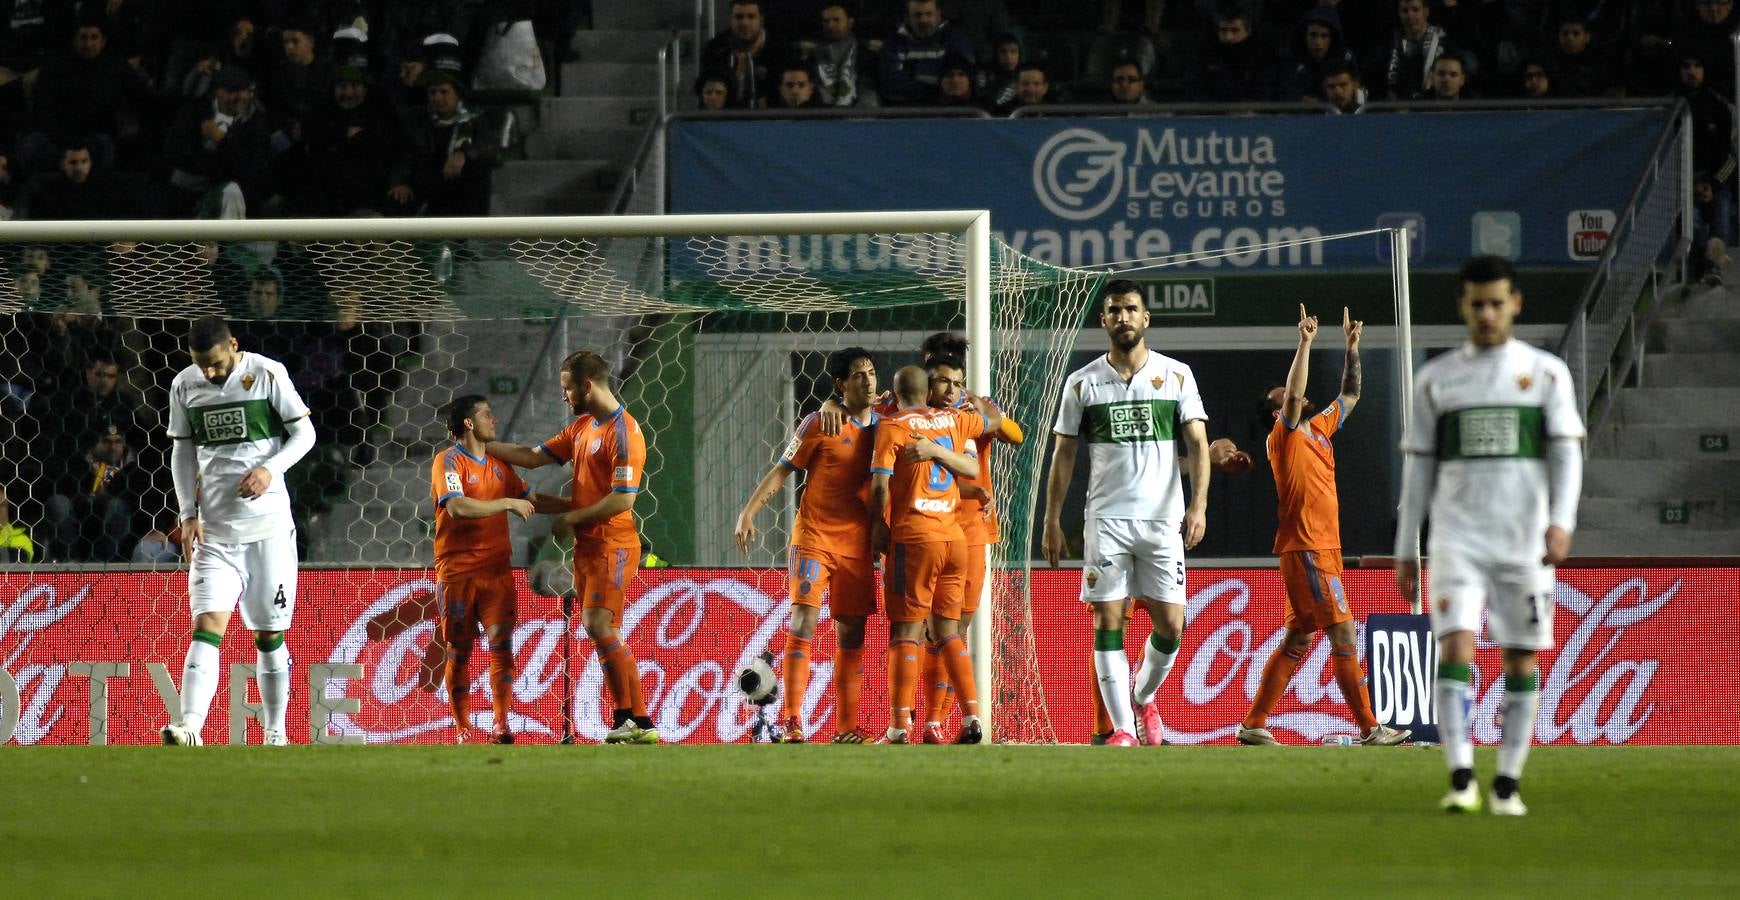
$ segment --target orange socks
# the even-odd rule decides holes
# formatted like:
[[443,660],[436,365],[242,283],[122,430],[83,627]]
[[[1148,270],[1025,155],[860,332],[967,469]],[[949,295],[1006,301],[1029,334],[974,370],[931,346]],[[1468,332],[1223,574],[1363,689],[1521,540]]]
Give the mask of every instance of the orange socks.
[[445,685],[449,693],[449,706],[455,720],[456,726],[462,729],[469,727],[468,702],[471,684],[469,668],[470,647],[454,647],[445,653]]
[[782,674],[784,696],[782,705],[784,718],[795,719],[800,718],[803,699],[809,682],[811,671],[810,655],[812,640],[788,633],[786,638]]
[[597,653],[616,709],[629,708],[633,716],[642,717],[646,715],[645,701],[642,695],[636,662],[632,654],[619,638],[611,638],[608,643],[598,647]]
[[1287,644],[1283,642],[1273,653],[1263,668],[1260,686],[1249,711],[1242,724],[1245,728],[1258,728],[1263,727],[1285,690],[1303,657],[1289,651]]
[[892,638],[887,649],[887,673],[891,710],[891,727],[902,730],[910,729],[912,722],[912,707],[915,701],[916,682],[919,674],[919,641],[911,638]]
[[1334,675],[1346,702],[1362,735],[1368,732],[1377,725],[1364,685],[1364,674],[1359,663],[1356,646],[1333,646],[1331,655]]
[[959,634],[946,637],[938,649],[938,653],[949,680],[956,688],[963,716],[978,716],[978,706],[971,654],[964,639]]
[[512,650],[512,640],[510,636],[500,644],[489,644],[489,671],[495,726],[498,730],[507,727],[512,698],[512,686],[516,673]]
[[952,692],[949,673],[942,663],[938,648],[933,645],[927,645],[925,651],[925,659],[923,671],[923,682],[926,687],[926,721],[941,723],[946,721],[952,706]]
[[863,678],[863,648],[839,648],[836,660],[836,673],[839,711],[838,731],[842,733],[857,730]]

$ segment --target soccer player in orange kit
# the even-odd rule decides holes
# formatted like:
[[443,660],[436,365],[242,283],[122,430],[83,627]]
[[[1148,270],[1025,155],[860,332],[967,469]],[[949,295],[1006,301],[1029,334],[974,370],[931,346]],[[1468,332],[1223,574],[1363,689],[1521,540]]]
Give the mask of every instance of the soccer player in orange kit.
[[1274,546],[1288,594],[1284,639],[1264,666],[1259,690],[1236,736],[1242,744],[1275,745],[1279,743],[1265,725],[1296,669],[1310,649],[1317,631],[1325,631],[1331,642],[1334,675],[1360,731],[1363,744],[1388,746],[1402,743],[1412,732],[1390,728],[1376,722],[1364,689],[1364,674],[1358,661],[1355,624],[1341,581],[1341,549],[1333,438],[1359,399],[1362,383],[1358,347],[1363,325],[1343,310],[1346,355],[1340,396],[1319,413],[1305,396],[1311,347],[1319,322],[1299,304],[1298,345],[1284,386],[1272,389],[1264,400],[1274,419],[1266,444],[1277,490],[1279,525]]

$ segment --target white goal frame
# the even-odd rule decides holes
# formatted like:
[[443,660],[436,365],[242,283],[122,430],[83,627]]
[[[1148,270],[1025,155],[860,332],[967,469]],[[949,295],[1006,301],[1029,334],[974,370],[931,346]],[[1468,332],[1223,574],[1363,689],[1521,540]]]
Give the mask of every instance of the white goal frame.
[[[8,221],[0,224],[0,243],[55,242],[81,243],[239,241],[409,241],[613,238],[617,237],[662,238],[747,235],[882,234],[960,233],[965,243],[967,377],[976,394],[992,395],[990,295],[991,227],[988,209],[924,211],[590,216],[376,219]],[[986,744],[992,743],[996,693],[992,670],[991,624],[995,618],[990,597],[974,619],[970,640]]]

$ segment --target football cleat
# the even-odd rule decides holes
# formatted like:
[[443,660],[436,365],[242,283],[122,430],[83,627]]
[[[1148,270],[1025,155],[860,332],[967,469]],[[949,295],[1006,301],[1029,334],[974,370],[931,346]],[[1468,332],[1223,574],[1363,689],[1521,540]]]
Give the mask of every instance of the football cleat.
[[289,746],[290,742],[285,732],[278,730],[268,730],[264,732],[262,744],[266,746]]
[[1451,788],[1440,801],[1440,808],[1446,812],[1474,814],[1481,811],[1481,801],[1479,789],[1475,784],[1471,783],[1466,787],[1460,790]]
[[1500,816],[1525,816],[1528,811],[1518,792],[1514,792],[1508,797],[1501,797],[1495,792],[1490,795],[1488,809],[1488,814]]
[[662,742],[656,727],[649,727],[643,728],[630,722],[634,729],[627,743],[647,745],[656,745]]
[[848,744],[862,744],[866,743],[864,735],[859,731],[855,729],[853,730],[836,733],[831,740],[831,743],[843,745]]
[[604,743],[609,744],[619,744],[631,742],[638,728],[632,721],[624,721],[623,723],[610,729],[605,736]]
[[788,717],[783,731],[780,738],[780,743],[795,744],[805,743],[806,739],[798,719],[794,717]]
[[497,726],[492,732],[490,742],[497,745],[510,745],[514,744],[516,739],[514,734],[505,726]]
[[930,722],[926,726],[923,732],[922,744],[945,744],[949,743],[945,736],[940,723]]
[[455,740],[455,744],[465,744],[476,743],[478,738],[474,727],[468,725],[456,726]]
[[202,746],[203,742],[199,732],[179,725],[170,724],[160,728],[161,744],[169,746]]
[[1090,746],[1101,746],[1105,745],[1112,732],[1094,732],[1090,738]]
[[1368,746],[1395,746],[1404,743],[1411,735],[1411,730],[1405,729],[1396,729],[1378,723],[1360,739],[1360,744]]
[[1236,735],[1239,743],[1245,745],[1254,745],[1279,746],[1279,742],[1266,727],[1246,728],[1241,726]]
[[873,742],[878,745],[904,745],[909,743],[907,730],[889,727],[883,735]]
[[1155,746],[1162,744],[1164,736],[1164,727],[1158,708],[1157,698],[1152,698],[1146,703],[1137,703],[1133,689],[1131,698],[1132,708],[1136,712],[1135,735],[1140,745]]
[[977,717],[970,717],[963,725],[954,742],[959,745],[978,744],[983,741],[983,730],[980,722]]
[[1127,732],[1121,731],[1115,731],[1106,739],[1105,746],[1130,747],[1135,747],[1140,745],[1136,738]]

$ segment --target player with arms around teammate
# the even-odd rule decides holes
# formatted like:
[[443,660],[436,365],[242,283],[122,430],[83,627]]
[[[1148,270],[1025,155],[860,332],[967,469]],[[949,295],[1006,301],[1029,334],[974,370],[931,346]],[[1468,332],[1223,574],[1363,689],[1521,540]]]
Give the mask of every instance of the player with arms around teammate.
[[185,545],[190,549],[189,592],[194,632],[184,661],[180,721],[161,728],[163,744],[196,746],[219,679],[219,645],[239,601],[244,625],[254,632],[265,744],[287,745],[285,721],[290,681],[290,658],[284,635],[293,618],[298,574],[294,524],[283,474],[314,446],[314,429],[307,409],[283,364],[251,352],[242,352],[223,319],[207,316],[191,323],[187,346],[193,363],[175,376],[169,391],[168,435],[173,439],[172,473]]
[[565,359],[559,376],[564,398],[577,419],[536,449],[496,442],[488,444],[488,452],[514,465],[535,468],[554,463],[573,463],[573,477],[569,505],[552,530],[559,540],[573,532],[575,589],[583,601],[583,625],[595,646],[614,705],[613,725],[605,739],[607,743],[657,744],[660,738],[647,712],[636,661],[619,631],[628,587],[639,569],[641,546],[632,511],[648,455],[644,433],[610,389],[608,364],[597,352],[577,351]]
[[1333,440],[1360,399],[1362,376],[1358,347],[1363,325],[1342,309],[1346,353],[1339,397],[1320,413],[1306,397],[1310,352],[1319,324],[1300,304],[1297,348],[1284,386],[1273,388],[1264,396],[1265,410],[1273,421],[1266,444],[1278,496],[1278,528],[1274,546],[1289,599],[1283,639],[1263,668],[1260,688],[1236,736],[1241,744],[1272,745],[1279,743],[1264,725],[1300,663],[1310,650],[1317,631],[1324,631],[1331,641],[1334,676],[1366,745],[1398,745],[1412,733],[1377,724],[1364,689],[1364,674],[1359,665],[1355,624],[1341,581],[1341,548]]
[[1513,322],[1523,303],[1511,266],[1501,258],[1483,255],[1466,261],[1461,270],[1460,310],[1471,341],[1424,364],[1416,376],[1411,418],[1403,441],[1404,479],[1395,547],[1397,588],[1411,603],[1419,590],[1418,532],[1429,505],[1432,526],[1429,543],[1432,625],[1440,643],[1435,695],[1438,723],[1452,784],[1440,807],[1453,812],[1476,812],[1481,806],[1468,727],[1475,638],[1484,608],[1491,639],[1502,648],[1505,685],[1496,776],[1489,811],[1502,816],[1527,814],[1517,786],[1530,748],[1539,698],[1537,651],[1553,647],[1553,566],[1569,556],[1581,482],[1583,430],[1567,366],[1557,357],[1513,339]]
[[925,369],[907,365],[896,372],[893,389],[899,411],[878,423],[871,473],[872,548],[890,551],[885,571],[885,599],[890,628],[887,666],[892,721],[880,743],[907,744],[919,667],[919,640],[927,630],[956,690],[963,716],[957,743],[978,743],[982,738],[971,656],[959,627],[966,567],[966,544],[956,511],[960,500],[957,477],[972,477],[979,471],[976,460],[954,449],[998,428],[1001,416],[980,398],[974,398],[975,411],[939,409],[928,406],[929,385]]
[[748,498],[737,519],[734,537],[745,556],[756,537],[755,514],[781,489],[791,472],[805,472],[804,488],[789,549],[789,593],[792,606],[782,666],[784,742],[803,743],[801,710],[811,671],[811,647],[824,593],[833,619],[838,653],[836,664],[839,711],[834,743],[863,744],[858,722],[863,673],[863,650],[867,617],[875,610],[875,560],[870,547],[868,499],[871,460],[878,417],[870,405],[877,392],[876,368],[868,349],[851,346],[831,353],[827,365],[845,412],[841,428],[833,435],[824,434],[817,412],[805,417],[785,449]]
[[[1061,519],[1079,441],[1089,444],[1090,470],[1083,538],[1083,601],[1091,606],[1095,622],[1094,660],[1100,695],[1114,727],[1108,746],[1160,745],[1163,728],[1154,697],[1175,662],[1186,613],[1184,550],[1197,546],[1205,533],[1210,464],[1205,411],[1190,367],[1147,348],[1144,335],[1150,319],[1141,290],[1133,281],[1115,280],[1103,287],[1101,323],[1110,338],[1111,350],[1067,378],[1054,431],[1054,447],[1047,489],[1043,552],[1055,567],[1068,547]],[[1149,612],[1153,631],[1133,685],[1123,639],[1131,600],[1142,603]],[[1193,496],[1185,507],[1176,444],[1180,432],[1188,446]]]
[[431,495],[435,505],[434,549],[441,634],[447,653],[445,677],[459,742],[475,741],[467,707],[470,690],[469,659],[480,623],[485,632],[494,715],[492,743],[511,744],[515,741],[509,726],[511,688],[515,675],[512,640],[518,617],[507,515],[528,519],[535,511],[566,513],[567,500],[532,494],[513,467],[487,453],[486,445],[497,438],[498,421],[485,396],[470,394],[455,398],[442,411],[453,444],[436,455],[431,466]]

